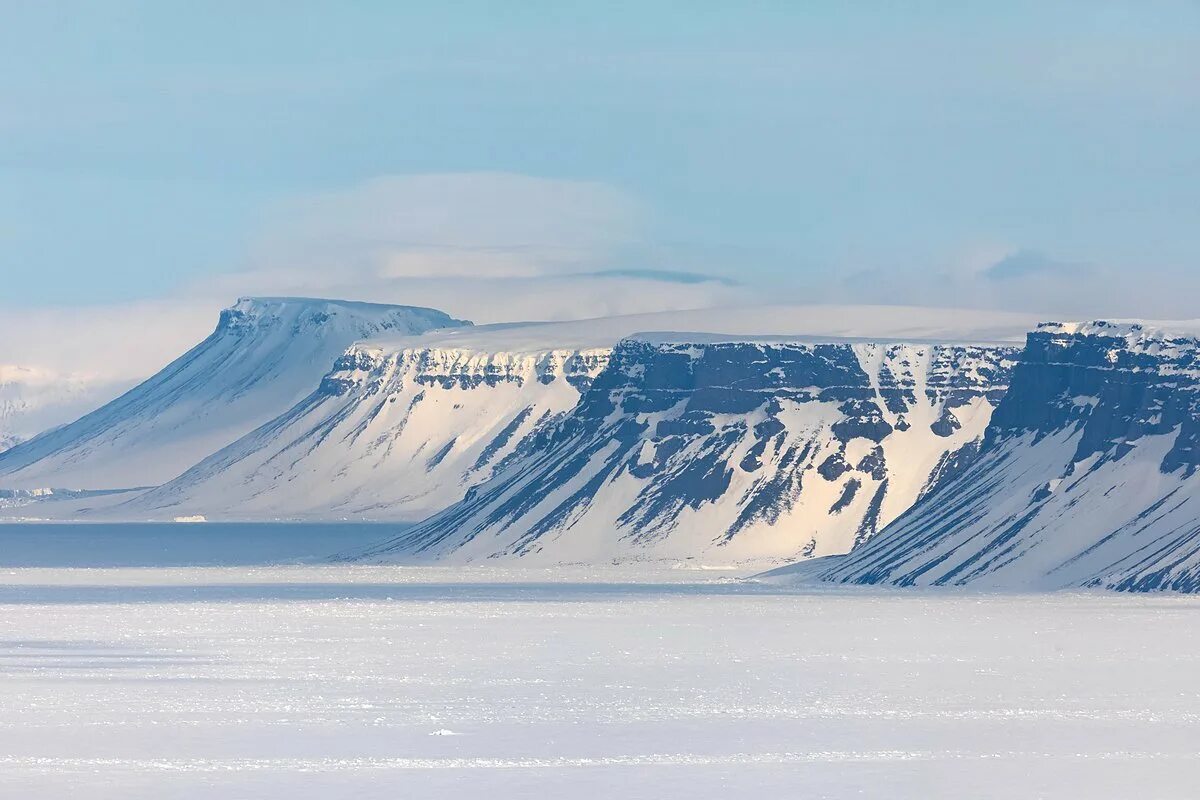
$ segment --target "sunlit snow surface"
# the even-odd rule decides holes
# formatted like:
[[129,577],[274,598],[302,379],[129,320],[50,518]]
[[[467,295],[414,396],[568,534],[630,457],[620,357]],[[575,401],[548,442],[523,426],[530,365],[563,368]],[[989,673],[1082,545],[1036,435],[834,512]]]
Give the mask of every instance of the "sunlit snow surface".
[[[222,528],[199,525],[140,529],[0,527],[0,796],[28,798],[633,797],[1191,797],[1200,771],[1195,732],[1199,723],[1200,600],[1101,594],[995,595],[838,590],[803,595],[740,580],[738,572],[664,568],[420,568],[301,564],[261,566],[272,546],[281,561],[305,561],[331,537],[357,545],[373,530]],[[223,542],[225,567],[33,567],[36,538],[44,536],[41,563],[101,563],[137,563],[156,534],[177,562],[206,536]]]

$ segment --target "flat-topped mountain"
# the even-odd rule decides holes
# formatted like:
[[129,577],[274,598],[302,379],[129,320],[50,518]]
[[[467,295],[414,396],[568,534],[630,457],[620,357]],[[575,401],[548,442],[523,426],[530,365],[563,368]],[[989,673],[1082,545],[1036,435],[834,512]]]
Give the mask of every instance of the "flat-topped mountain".
[[47,487],[94,489],[157,485],[174,477],[198,461],[283,412],[312,390],[333,361],[356,341],[383,334],[418,333],[434,328],[467,324],[433,309],[299,298],[244,298],[222,312],[215,330],[209,337],[140,385],[86,416],[0,453],[0,487],[13,489]]

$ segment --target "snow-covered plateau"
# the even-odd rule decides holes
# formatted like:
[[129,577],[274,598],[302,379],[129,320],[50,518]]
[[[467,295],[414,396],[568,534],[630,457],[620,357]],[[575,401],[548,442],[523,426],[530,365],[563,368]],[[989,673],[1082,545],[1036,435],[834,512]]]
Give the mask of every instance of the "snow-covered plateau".
[[460,559],[513,554],[565,562],[618,558],[702,558],[770,563],[845,551],[883,527],[975,446],[1007,384],[1018,342],[1033,320],[1023,315],[912,308],[797,306],[644,315],[572,322],[468,326],[437,311],[268,297],[244,300],[223,313],[214,335],[147,382],[85,418],[0,455],[0,487],[18,491],[53,489],[34,498],[18,493],[4,503],[14,517],[101,520],[429,520],[412,538],[374,549],[372,557]]
[[1200,616],[1194,597],[1100,593],[1014,594],[886,592],[878,589],[796,590],[742,579],[746,572],[624,566],[538,568],[516,564],[408,567],[310,563],[335,540],[364,547],[378,532],[349,526],[157,525],[0,526],[0,796],[43,800],[275,798],[544,797],[718,800],[739,797],[1191,798],[1200,766],[1193,735],[1200,713],[1194,682],[1200,650]]

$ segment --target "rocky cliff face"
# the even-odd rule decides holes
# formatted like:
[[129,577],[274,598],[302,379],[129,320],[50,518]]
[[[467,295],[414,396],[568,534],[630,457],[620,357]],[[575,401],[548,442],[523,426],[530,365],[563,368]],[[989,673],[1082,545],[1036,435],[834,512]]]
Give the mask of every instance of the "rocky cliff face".
[[461,501],[367,555],[373,557],[450,556],[467,559],[504,554],[580,561],[619,556],[678,557],[706,556],[732,559],[806,558],[849,551],[907,508],[945,472],[969,458],[1007,386],[1015,350],[1003,347],[839,341],[730,341],[672,336],[623,340],[572,411],[533,430]]
[[1200,487],[1200,342],[1196,331],[1154,327],[1150,324],[1097,322],[1085,324],[1047,324],[1030,334],[1008,392],[993,416],[978,459],[925,498],[875,540],[823,572],[826,581],[907,585],[972,585],[1023,588],[1098,586],[1130,590],[1200,590],[1200,501],[1196,492]]

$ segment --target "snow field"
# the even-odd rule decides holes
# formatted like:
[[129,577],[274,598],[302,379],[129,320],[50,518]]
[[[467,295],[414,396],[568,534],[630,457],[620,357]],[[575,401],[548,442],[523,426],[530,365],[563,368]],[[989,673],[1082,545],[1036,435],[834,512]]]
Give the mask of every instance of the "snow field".
[[1200,606],[1194,598],[1090,594],[1012,595],[838,591],[794,594],[722,571],[691,569],[333,566],[145,567],[0,567],[0,796],[45,798],[510,797],[548,796],[661,798],[800,797],[1188,797],[1200,771],[1194,736],[1200,708],[1194,681],[1200,655]]

